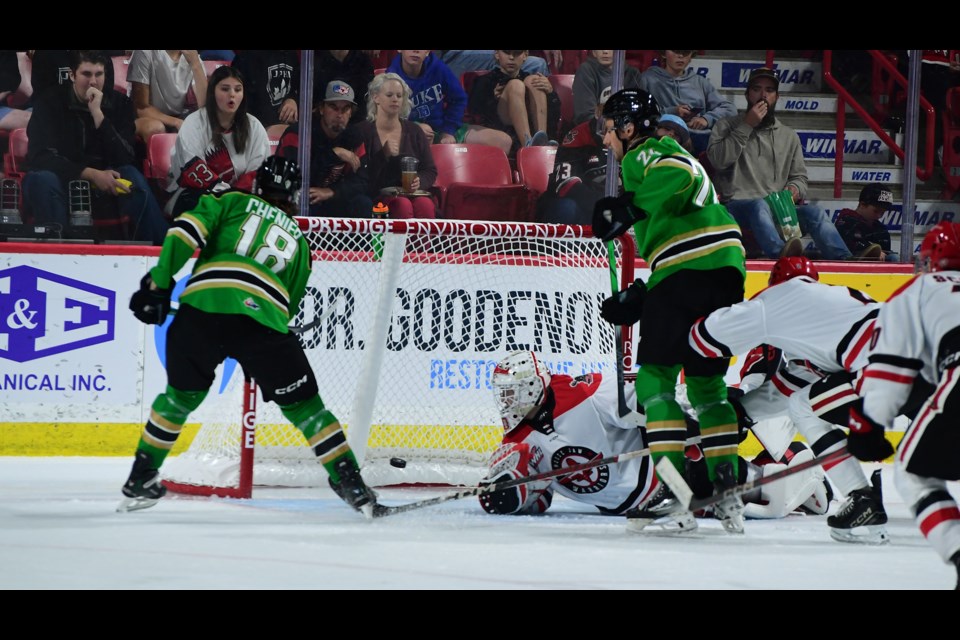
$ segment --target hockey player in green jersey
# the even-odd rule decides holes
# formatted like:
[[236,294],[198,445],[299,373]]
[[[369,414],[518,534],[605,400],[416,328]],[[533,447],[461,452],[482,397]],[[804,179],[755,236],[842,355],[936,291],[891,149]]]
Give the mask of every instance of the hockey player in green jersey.
[[[634,228],[639,255],[648,263],[651,274],[646,284],[640,281],[604,303],[603,316],[617,325],[640,320],[640,341],[636,360],[640,366],[636,380],[637,397],[647,416],[647,435],[655,463],[665,457],[683,473],[686,424],[683,411],[675,398],[675,386],[682,369],[689,401],[698,416],[710,482],[718,492],[738,483],[737,447],[739,442],[735,409],[728,401],[724,376],[729,363],[727,359],[706,359],[693,352],[685,338],[693,322],[714,310],[741,301],[744,293],[745,255],[739,226],[721,204],[703,167],[670,136],[656,137],[660,110],[654,98],[645,91],[628,89],[611,96],[604,106],[605,147],[624,147],[621,166],[624,194],[599,200],[594,211],[593,234],[606,242]],[[627,515],[629,529],[637,531],[677,510],[677,501],[664,482],[651,499]],[[742,502],[735,498],[719,503],[714,512],[729,532],[743,532]],[[697,527],[692,517],[671,529],[689,530]]]
[[302,432],[329,475],[331,487],[347,503],[371,518],[377,498],[362,480],[354,454],[347,443],[338,419],[323,405],[314,374],[298,340],[287,328],[303,297],[311,267],[312,253],[292,214],[297,208],[302,176],[296,162],[271,155],[257,171],[253,194],[236,191],[201,196],[197,207],[178,216],[167,233],[157,265],[141,281],[140,289],[131,298],[130,308],[138,319],[147,324],[163,324],[169,311],[173,277],[199,248],[200,252],[167,335],[166,358],[169,385],[156,398],[138,444],[132,471],[122,490],[124,497],[117,511],[129,511],[153,506],[166,492],[157,472],[175,443],[190,413],[201,404],[215,378],[215,368],[229,356],[242,364],[245,375],[255,378],[265,401],[276,401],[286,417]]

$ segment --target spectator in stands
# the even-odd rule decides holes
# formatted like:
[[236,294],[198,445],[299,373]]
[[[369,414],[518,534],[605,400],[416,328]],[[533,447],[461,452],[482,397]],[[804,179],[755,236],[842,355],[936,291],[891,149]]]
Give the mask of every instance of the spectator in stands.
[[[589,55],[577,69],[573,82],[574,112],[574,122],[578,124],[595,118],[595,108],[602,95],[609,96],[613,83],[612,70],[614,59],[613,50],[591,50]],[[640,88],[640,72],[632,66],[623,65],[623,83],[622,88]]]
[[297,50],[243,50],[237,54],[231,65],[240,71],[245,80],[245,93],[248,104],[248,112],[259,120],[266,129],[269,137],[277,140],[290,125],[297,122],[299,111],[300,71],[299,56]]
[[22,78],[18,64],[17,52],[13,50],[0,50],[0,130],[9,131],[20,128],[26,128],[32,112],[7,105],[7,99],[20,88]]
[[418,125],[408,119],[412,106],[410,88],[400,76],[391,72],[376,75],[368,87],[367,102],[367,120],[357,126],[369,161],[369,194],[373,200],[385,200],[392,218],[436,218],[435,205],[431,197],[404,195],[400,194],[401,179],[400,158],[406,156],[416,157],[419,161],[418,174],[411,186],[414,191],[427,192],[433,185],[437,176],[437,171],[432,155],[429,142]]
[[236,52],[233,50],[200,50],[199,53],[201,60],[208,61],[222,61],[228,64],[232,63],[236,56]]
[[[27,160],[28,171],[24,184],[25,198],[37,222],[67,225],[69,181],[86,179],[93,188],[93,213],[107,209],[131,219],[134,226],[133,238],[162,245],[168,225],[144,176],[134,165],[134,109],[129,98],[105,87],[105,69],[112,64],[102,52],[76,50],[68,81],[64,86],[50,86],[34,98],[34,113],[27,128],[29,142]],[[129,180],[130,188],[118,181]]]
[[269,141],[263,125],[247,111],[247,104],[244,93],[244,79],[236,68],[222,65],[212,73],[208,82],[204,108],[188,115],[178,133],[171,164],[171,179],[166,190],[174,193],[165,207],[174,218],[184,211],[194,208],[202,195],[234,188],[249,192],[257,170],[270,153]]
[[[335,80],[329,83],[325,91],[324,100],[314,116],[311,128],[309,197],[310,214],[316,216],[366,218],[371,217],[373,204],[368,193],[368,169],[364,146],[356,126],[347,128],[352,115],[357,108],[355,101],[355,91],[343,81]],[[277,154],[296,162],[299,146],[299,124],[292,124],[282,136]]]
[[854,256],[860,258],[884,260],[890,262],[900,262],[899,254],[891,251],[891,238],[886,226],[881,222],[881,218],[893,205],[893,192],[881,184],[870,184],[862,189],[856,210],[844,209],[839,212],[836,224],[837,230]]
[[521,71],[528,54],[526,50],[496,50],[494,54],[498,67],[487,74],[477,77],[473,84],[469,98],[469,108],[472,114],[483,119],[484,125],[505,131],[519,144],[526,146],[558,145],[556,141],[551,140],[547,132],[556,130],[560,114],[560,101],[549,79],[541,74],[531,74]]
[[810,234],[824,258],[832,260],[848,259],[853,256],[825,212],[816,206],[799,204],[806,195],[808,178],[799,137],[794,130],[775,118],[775,109],[779,94],[779,79],[770,68],[758,68],[751,71],[745,92],[748,106],[744,114],[727,117],[717,122],[711,135],[706,157],[715,170],[714,183],[724,204],[740,225],[751,230],[764,255],[773,260],[784,254],[796,255],[802,248],[794,238],[788,245],[778,234],[770,207],[764,198],[771,193],[789,190],[795,201],[801,232]]
[[679,116],[672,114],[666,114],[661,116],[655,134],[659,138],[666,136],[672,137],[687,151],[692,154],[694,149],[693,144],[688,126]]
[[[131,96],[137,112],[136,132],[146,145],[152,135],[160,133],[175,133],[179,131],[185,117],[191,112],[204,106],[207,87],[207,75],[202,61],[197,50],[135,50],[130,60],[127,78],[132,88]],[[188,95],[192,87],[196,100],[196,105],[188,104]]]
[[737,115],[734,103],[722,97],[706,77],[690,72],[689,66],[696,52],[692,50],[661,50],[660,55],[660,66],[652,66],[646,69],[641,76],[641,87],[653,95],[666,114],[675,114],[682,118],[689,128],[694,147],[694,156],[706,150],[710,136],[710,131],[718,120]]
[[[357,97],[357,104],[362,105],[367,103],[366,91],[374,75],[374,69],[370,57],[361,50],[314,50],[314,57],[313,100],[314,106],[318,106],[329,82],[336,79],[343,80],[350,86],[356,88],[360,93]],[[361,123],[366,117],[363,108],[356,110],[352,117],[351,124]]]
[[601,113],[603,106],[610,94],[608,90],[595,105],[593,119],[577,125],[566,134],[557,151],[546,191],[537,199],[536,216],[538,222],[591,225],[594,206],[605,194],[607,159],[607,152],[603,142]]
[[[70,82],[71,66],[75,50],[29,50],[28,54],[31,59],[31,83],[34,95],[39,95],[48,87],[66,84]],[[104,88],[111,91],[114,86],[114,72],[111,57],[126,55],[127,51],[117,50],[99,50],[108,60],[105,70]]]
[[[492,71],[498,67],[497,63],[494,57],[494,50],[445,50],[439,52],[441,60],[449,67],[456,77],[461,78],[466,71]],[[543,52],[547,58],[535,56],[528,56],[521,66],[521,71],[530,74],[550,75],[549,64],[551,58],[558,69],[563,59],[561,50],[549,50]]]
[[399,50],[399,55],[394,58],[387,70],[399,75],[411,88],[413,109],[410,114],[410,120],[417,122],[432,144],[468,143],[495,146],[509,154],[513,143],[512,139],[506,132],[477,125],[464,124],[463,120],[467,102],[467,95],[460,81],[440,59],[427,50]]

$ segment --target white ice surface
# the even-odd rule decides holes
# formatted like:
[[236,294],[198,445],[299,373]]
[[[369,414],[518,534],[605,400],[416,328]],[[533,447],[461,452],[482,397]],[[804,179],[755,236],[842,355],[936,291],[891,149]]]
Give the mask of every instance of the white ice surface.
[[[884,490],[891,542],[883,547],[843,544],[830,539],[824,516],[793,515],[781,520],[748,520],[744,536],[727,535],[716,520],[700,520],[700,530],[686,538],[657,537],[628,533],[621,518],[598,515],[587,506],[558,498],[545,516],[487,516],[472,497],[368,522],[338,500],[329,489],[256,489],[252,501],[167,496],[152,509],[124,514],[114,512],[132,459],[112,458],[0,458],[0,588],[5,589],[595,589],[952,589],[956,581],[955,569],[943,563],[923,539],[892,483],[892,468],[884,464]],[[436,495],[436,490],[394,489],[382,491],[381,502],[397,504]]]

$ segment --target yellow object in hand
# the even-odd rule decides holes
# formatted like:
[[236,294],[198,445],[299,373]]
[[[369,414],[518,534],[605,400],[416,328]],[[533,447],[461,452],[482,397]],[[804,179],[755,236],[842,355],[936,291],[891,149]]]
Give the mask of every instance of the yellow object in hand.
[[116,182],[123,186],[123,188],[117,187],[115,192],[119,195],[128,194],[131,190],[132,182],[128,180],[120,178],[116,178]]

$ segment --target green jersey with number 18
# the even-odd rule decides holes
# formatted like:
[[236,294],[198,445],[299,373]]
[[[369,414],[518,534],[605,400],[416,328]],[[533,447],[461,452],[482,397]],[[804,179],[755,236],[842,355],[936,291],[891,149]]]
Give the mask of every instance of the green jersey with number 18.
[[196,208],[181,215],[174,221],[165,238],[158,265],[151,270],[151,277],[158,287],[169,288],[173,277],[199,248],[200,253],[185,289],[180,296],[180,302],[208,312],[247,315],[264,325],[286,334],[291,316],[296,314],[305,289],[311,266],[311,251],[295,220],[282,211],[257,197],[243,192],[228,192],[218,196],[208,195],[202,196]]
[[652,272],[647,284],[651,288],[671,274],[682,269],[709,270],[729,266],[736,268],[745,276],[745,255],[739,226],[718,199],[713,186],[703,166],[670,137],[658,139],[651,137],[626,154],[622,163],[622,177],[625,191],[634,193],[633,204],[648,214],[634,225],[638,252],[647,262]]

